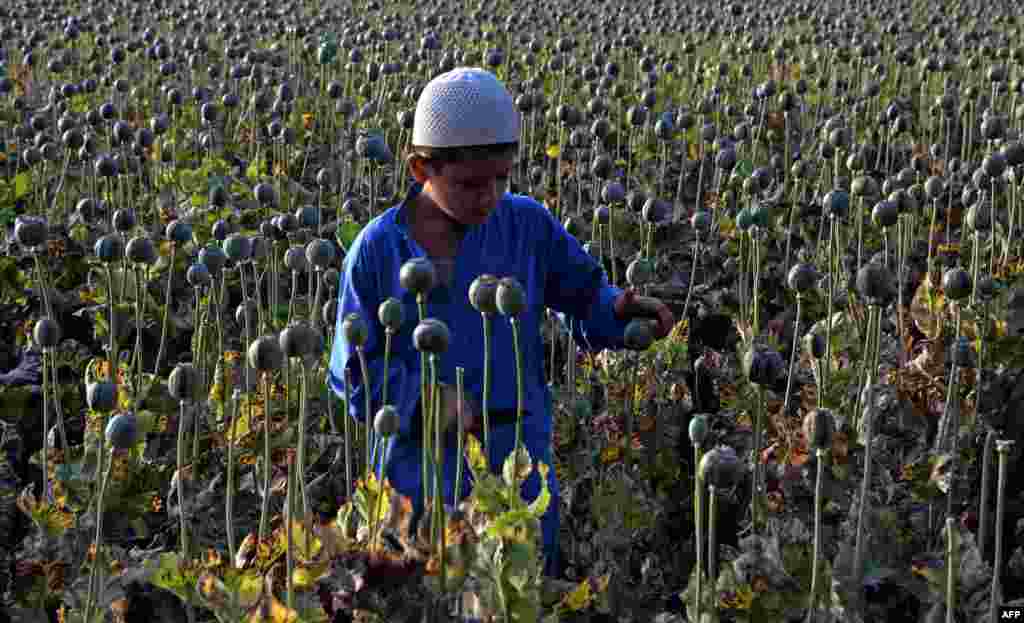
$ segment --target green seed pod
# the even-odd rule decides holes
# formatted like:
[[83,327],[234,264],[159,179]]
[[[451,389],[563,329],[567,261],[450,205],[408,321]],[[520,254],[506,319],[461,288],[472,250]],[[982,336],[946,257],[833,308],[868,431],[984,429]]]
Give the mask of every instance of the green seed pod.
[[790,270],[787,277],[788,287],[798,294],[805,294],[814,288],[817,278],[817,272],[810,264],[800,263],[793,266]]
[[355,347],[359,347],[364,345],[368,337],[368,329],[364,320],[359,314],[353,312],[349,314],[343,319],[341,328],[345,340]]
[[265,335],[258,338],[250,345],[247,353],[250,366],[260,372],[269,372],[278,370],[283,363],[284,355],[280,347],[279,342],[276,336]]
[[621,183],[614,181],[607,181],[602,188],[601,198],[605,203],[614,204],[622,203],[625,198],[625,190]]
[[625,348],[635,351],[643,351],[650,347],[654,341],[654,334],[651,320],[643,318],[633,318],[627,325],[624,331],[623,339]]
[[219,246],[211,243],[200,251],[198,257],[199,263],[205,266],[209,272],[211,276],[219,276],[227,260],[227,257]]
[[184,244],[192,240],[193,233],[191,225],[180,220],[174,220],[169,223],[165,229],[165,235],[167,239],[176,244]]
[[426,295],[433,289],[437,282],[437,275],[433,263],[425,257],[417,257],[409,260],[402,265],[399,275],[399,280],[401,287],[418,295]]
[[385,405],[378,410],[374,419],[374,427],[376,434],[382,437],[389,437],[398,433],[400,428],[400,418],[397,410],[392,405]]
[[785,368],[785,363],[779,353],[771,348],[756,347],[746,352],[743,362],[744,372],[750,382],[765,387],[773,384]]
[[300,246],[292,246],[287,249],[284,258],[285,267],[289,270],[295,272],[305,272],[308,266],[304,249]]
[[593,409],[590,401],[584,397],[577,397],[572,404],[573,417],[579,421],[587,421],[592,414]]
[[94,253],[101,262],[105,264],[109,264],[120,261],[123,257],[124,253],[124,243],[122,238],[117,234],[112,233],[99,238],[94,245]]
[[156,250],[151,239],[145,236],[138,236],[131,239],[126,246],[125,253],[128,260],[134,264],[149,265],[153,264],[156,260],[157,256]]
[[195,288],[205,287],[209,285],[211,281],[211,276],[209,271],[205,265],[197,263],[190,266],[186,273],[186,281]]
[[200,381],[198,372],[194,366],[190,363],[181,363],[174,368],[168,378],[167,386],[168,392],[172,398],[180,402],[193,402],[198,398],[200,389]]
[[476,278],[469,287],[469,299],[471,304],[478,312],[486,314],[493,314],[498,312],[496,297],[499,281],[495,276],[488,274],[483,274]]
[[90,409],[97,412],[109,412],[116,406],[117,398],[117,388],[114,383],[107,381],[88,383],[86,390],[86,397],[87,403]]
[[803,433],[810,449],[826,449],[831,447],[832,439],[835,432],[835,420],[831,411],[827,409],[813,409],[805,415],[803,422]]
[[876,226],[886,228],[896,225],[899,215],[899,207],[895,202],[888,200],[883,200],[875,204],[872,213],[872,220]]
[[116,415],[109,420],[105,431],[105,435],[107,442],[112,448],[122,450],[132,447],[136,442],[138,435],[138,427],[135,415],[131,413],[124,413]]
[[504,315],[509,316],[517,316],[525,310],[527,305],[525,292],[518,280],[513,277],[505,277],[500,280],[497,287],[495,300],[498,311]]
[[819,333],[809,333],[804,337],[805,349],[815,359],[820,359],[825,356],[826,346],[826,342],[824,336]]
[[308,356],[314,350],[317,338],[316,334],[310,326],[303,321],[293,323],[281,331],[279,337],[279,344],[284,355],[289,358],[300,358]]
[[851,196],[859,198],[863,198],[867,200],[874,200],[879,194],[879,188],[876,180],[872,177],[864,175],[856,177],[851,184]]
[[418,324],[413,333],[413,340],[416,350],[430,354],[441,354],[447,351],[450,340],[450,333],[446,324],[438,319],[432,318],[426,318]]
[[46,221],[39,217],[21,215],[16,218],[14,230],[15,237],[20,245],[29,248],[37,247],[45,242],[47,234],[47,228]]
[[968,272],[961,268],[951,268],[944,273],[942,279],[942,288],[947,297],[954,301],[958,301],[963,299],[970,295],[972,287],[971,278]]
[[706,453],[701,460],[698,469],[698,477],[704,482],[719,489],[730,489],[739,482],[742,471],[742,465],[734,449],[724,445],[719,445]]
[[627,266],[626,276],[628,283],[635,287],[641,287],[651,282],[654,276],[654,268],[652,262],[646,258],[636,258]]
[[892,272],[885,266],[879,263],[871,262],[861,267],[856,276],[856,288],[861,297],[870,305],[885,307],[896,297],[896,288]]
[[697,414],[691,420],[689,424],[688,431],[691,442],[695,447],[701,447],[707,439],[710,430],[706,414]]
[[233,233],[226,238],[222,244],[222,250],[228,259],[236,263],[246,262],[250,259],[252,248],[251,242],[249,238],[241,234]]
[[34,323],[33,332],[33,339],[36,344],[43,348],[53,348],[61,341],[61,330],[59,325],[56,321],[49,317],[42,317]]
[[307,245],[305,251],[306,261],[315,268],[314,269],[321,270],[325,269],[333,262],[335,255],[335,248],[328,240],[320,238],[310,241]]
[[378,309],[378,318],[380,322],[385,329],[394,333],[399,331],[404,321],[404,309],[400,301],[394,297],[390,297],[381,303]]

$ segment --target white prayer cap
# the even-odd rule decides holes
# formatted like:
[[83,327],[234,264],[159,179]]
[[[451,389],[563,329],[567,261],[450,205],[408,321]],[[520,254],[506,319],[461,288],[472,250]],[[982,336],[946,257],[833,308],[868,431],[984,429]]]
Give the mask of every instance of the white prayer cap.
[[502,83],[491,73],[483,69],[462,67],[454,69],[434,78],[424,88],[418,100],[414,118],[412,145],[426,147],[461,147],[519,142],[520,117],[511,95]]

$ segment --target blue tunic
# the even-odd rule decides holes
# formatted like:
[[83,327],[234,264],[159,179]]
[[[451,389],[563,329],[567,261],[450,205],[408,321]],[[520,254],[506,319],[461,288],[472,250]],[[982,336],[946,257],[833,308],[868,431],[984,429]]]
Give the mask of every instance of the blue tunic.
[[[468,302],[469,285],[482,274],[516,277],[526,291],[527,309],[519,316],[524,390],[523,442],[534,462],[542,461],[553,467],[550,444],[552,427],[551,395],[545,380],[541,326],[547,306],[569,318],[577,344],[586,349],[621,348],[625,322],[616,319],[612,305],[622,290],[609,284],[602,268],[554,218],[545,207],[529,197],[506,193],[485,223],[469,227],[459,245],[448,282],[437,285],[426,304],[426,315],[445,321],[451,333],[450,349],[439,358],[439,381],[455,385],[457,367],[463,367],[465,393],[479,405],[482,401],[483,371],[483,327],[481,316]],[[420,357],[410,338],[419,318],[415,296],[399,285],[399,269],[409,258],[427,256],[407,227],[406,203],[422,190],[416,184],[405,200],[372,220],[355,239],[346,256],[340,282],[337,327],[328,376],[331,388],[343,398],[346,367],[352,379],[350,415],[364,422],[364,384],[357,355],[342,336],[341,320],[353,311],[364,318],[369,329],[365,348],[371,381],[372,414],[381,406],[384,332],[376,313],[381,302],[392,296],[404,304],[404,325],[392,339],[387,400],[398,410],[401,425],[388,453],[387,476],[394,487],[412,500],[417,516],[422,511],[421,440],[412,423],[421,416],[417,405],[420,392]],[[511,326],[507,318],[497,314],[491,319],[491,411],[516,409],[516,376]],[[549,473],[552,501],[542,523],[547,572],[557,569],[559,495],[553,468]],[[491,425],[489,459],[496,474],[514,445],[515,424]],[[454,442],[446,444],[444,492],[446,504],[452,505],[456,463]],[[531,501],[541,490],[536,471],[523,485],[523,497]],[[470,490],[469,471],[464,465],[463,495]]]

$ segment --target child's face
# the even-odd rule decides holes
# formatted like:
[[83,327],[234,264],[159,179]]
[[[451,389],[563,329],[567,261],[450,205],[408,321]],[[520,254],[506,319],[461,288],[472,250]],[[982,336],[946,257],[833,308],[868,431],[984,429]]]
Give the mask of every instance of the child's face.
[[442,165],[428,165],[428,174],[424,184],[424,190],[445,213],[461,224],[469,226],[483,224],[497,205],[507,188],[509,178],[514,162],[512,157],[495,158],[449,163]]

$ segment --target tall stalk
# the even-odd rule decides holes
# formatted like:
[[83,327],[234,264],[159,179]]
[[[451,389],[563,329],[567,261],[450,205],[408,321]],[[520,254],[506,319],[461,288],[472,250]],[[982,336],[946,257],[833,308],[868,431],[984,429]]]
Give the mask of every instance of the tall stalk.
[[993,564],[993,571],[990,595],[989,623],[999,623],[998,614],[998,608],[1002,598],[1000,577],[1002,568],[1003,550],[1003,519],[1005,510],[1004,503],[1007,469],[1007,463],[1008,455],[1014,442],[1013,440],[997,440],[996,445],[996,450],[998,457],[997,506],[995,521],[995,550]]

